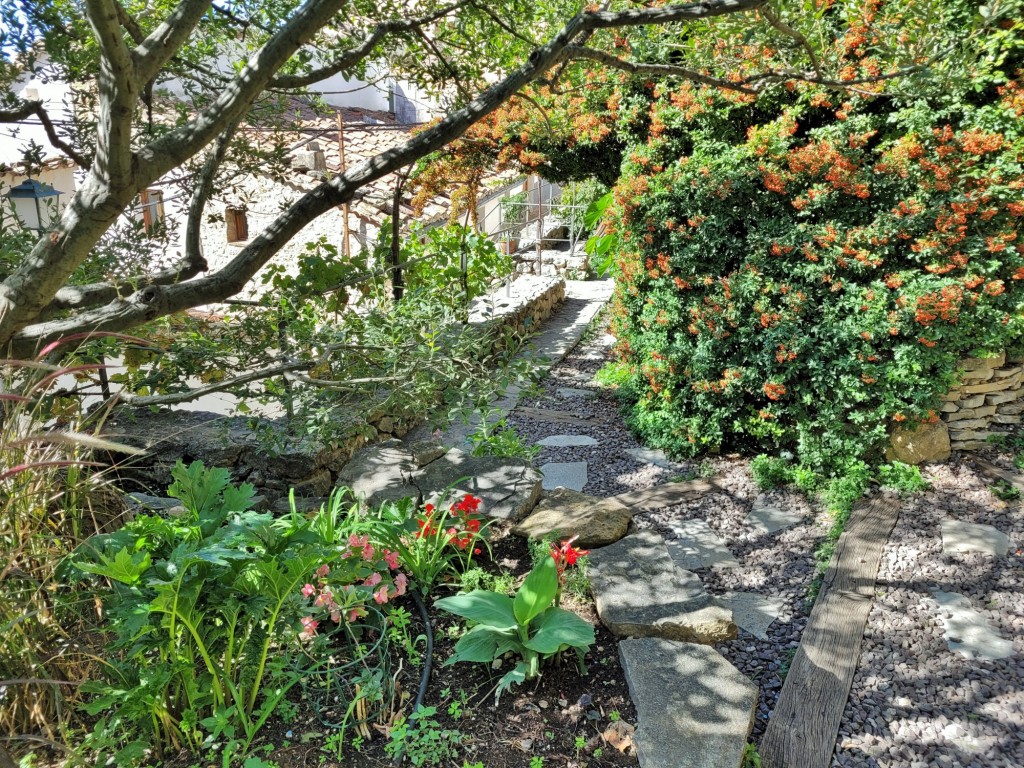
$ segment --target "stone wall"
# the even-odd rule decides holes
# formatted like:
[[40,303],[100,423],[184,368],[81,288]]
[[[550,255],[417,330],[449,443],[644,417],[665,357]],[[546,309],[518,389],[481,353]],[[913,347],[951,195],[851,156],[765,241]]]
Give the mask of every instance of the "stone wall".
[[964,371],[960,385],[944,397],[941,415],[949,430],[950,446],[953,450],[973,450],[986,445],[986,438],[993,433],[992,426],[1019,424],[1024,406],[1024,389],[1022,385],[1023,358],[1007,359],[1004,354],[988,358],[969,358],[961,361],[960,366]]
[[[107,431],[112,437],[145,450],[145,454],[119,465],[118,472],[125,490],[162,496],[171,480],[170,470],[179,459],[188,463],[195,460],[230,469],[233,482],[251,482],[268,506],[294,488],[297,496],[320,497],[328,495],[340,471],[358,449],[369,443],[406,435],[419,421],[413,412],[399,413],[365,402],[347,411],[346,422],[337,424],[336,437],[329,445],[307,439],[292,440],[271,450],[267,439],[286,431],[283,422],[264,420],[261,425],[263,437],[250,428],[246,419],[210,413],[166,409],[160,412],[123,410],[107,423]],[[485,326],[495,324],[521,335],[535,332],[565,298],[565,281],[559,278],[525,277],[473,302],[469,325]]]

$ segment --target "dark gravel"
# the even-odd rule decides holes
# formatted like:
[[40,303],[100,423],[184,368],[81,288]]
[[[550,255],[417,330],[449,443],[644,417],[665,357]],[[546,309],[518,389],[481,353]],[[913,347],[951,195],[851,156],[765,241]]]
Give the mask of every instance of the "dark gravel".
[[[957,458],[925,470],[932,490],[904,500],[901,516],[882,557],[874,602],[865,631],[860,661],[844,715],[832,768],[1023,767],[1024,756],[1024,519],[1019,502],[1003,503],[989,492],[990,482]],[[739,637],[716,648],[759,686],[760,692],[752,738],[755,744],[763,734],[810,611],[806,598],[815,574],[814,554],[830,524],[829,516],[799,493],[786,490],[770,493],[771,502],[804,512],[804,522],[769,536],[752,531],[742,523],[757,493],[747,461],[736,456],[711,458],[667,469],[639,463],[624,452],[639,445],[624,426],[614,394],[598,387],[592,377],[606,360],[608,347],[603,337],[584,342],[550,373],[537,397],[524,398],[521,405],[570,411],[596,420],[593,426],[542,423],[513,415],[508,419],[527,443],[555,434],[587,434],[601,441],[597,447],[542,449],[535,463],[587,460],[589,476],[584,492],[605,497],[711,472],[721,489],[693,502],[637,515],[635,525],[667,532],[667,521],[701,517],[722,537],[742,568],[697,571],[712,594],[733,590],[783,598],[785,608],[763,641],[741,630]],[[1005,661],[971,661],[947,649],[930,589],[958,592],[968,597],[1002,636],[1013,640],[1015,655]],[[1003,560],[972,554],[942,555],[939,522],[947,517],[993,525],[1011,536],[1010,556]],[[558,387],[589,388],[600,393],[595,399],[559,398]],[[989,458],[1009,468],[1005,458],[990,453]]]

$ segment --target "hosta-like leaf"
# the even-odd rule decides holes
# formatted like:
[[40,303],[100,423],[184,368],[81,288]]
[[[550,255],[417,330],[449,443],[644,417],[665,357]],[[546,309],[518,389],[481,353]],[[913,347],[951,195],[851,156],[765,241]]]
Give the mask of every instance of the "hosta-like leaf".
[[513,601],[508,596],[481,590],[475,590],[469,593],[440,599],[435,602],[436,607],[459,616],[496,629],[511,629],[517,626],[516,615],[513,610]]
[[501,678],[495,692],[495,703],[497,704],[501,694],[508,689],[514,684],[519,684],[525,681],[528,675],[529,667],[526,662],[519,662],[515,667]]
[[458,662],[468,662],[489,663],[499,654],[498,649],[506,645],[509,638],[508,634],[484,625],[479,625],[466,633],[456,644],[453,655],[443,663],[445,667]]
[[595,640],[594,627],[574,613],[553,606],[536,618],[532,625],[535,634],[524,644],[528,648],[542,654],[554,653],[564,646],[583,648],[589,647]]
[[557,592],[558,585],[556,565],[552,557],[546,557],[535,566],[519,589],[513,601],[514,617],[520,625],[527,625],[537,616],[551,605]]

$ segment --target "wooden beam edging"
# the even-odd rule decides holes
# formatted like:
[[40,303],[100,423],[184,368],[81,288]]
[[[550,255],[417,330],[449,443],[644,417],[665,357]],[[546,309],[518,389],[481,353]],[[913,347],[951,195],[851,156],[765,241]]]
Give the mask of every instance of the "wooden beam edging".
[[859,659],[864,629],[872,602],[881,554],[898,518],[899,504],[895,499],[875,498],[860,504],[854,509],[840,538],[790,669],[760,745],[763,768],[827,768],[830,763],[841,721]]
[[1024,495],[1024,481],[1019,474],[1007,471],[986,460],[976,456],[968,457],[968,463],[972,464],[979,472],[992,480],[1002,480]]

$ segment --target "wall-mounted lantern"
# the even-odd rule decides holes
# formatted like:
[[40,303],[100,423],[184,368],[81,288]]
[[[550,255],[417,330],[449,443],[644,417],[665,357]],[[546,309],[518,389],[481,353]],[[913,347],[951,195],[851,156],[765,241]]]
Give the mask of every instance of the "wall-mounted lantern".
[[57,219],[59,208],[58,202],[61,192],[48,185],[32,179],[27,179],[11,189],[4,195],[12,202],[16,216],[25,228],[40,232],[50,229]]

